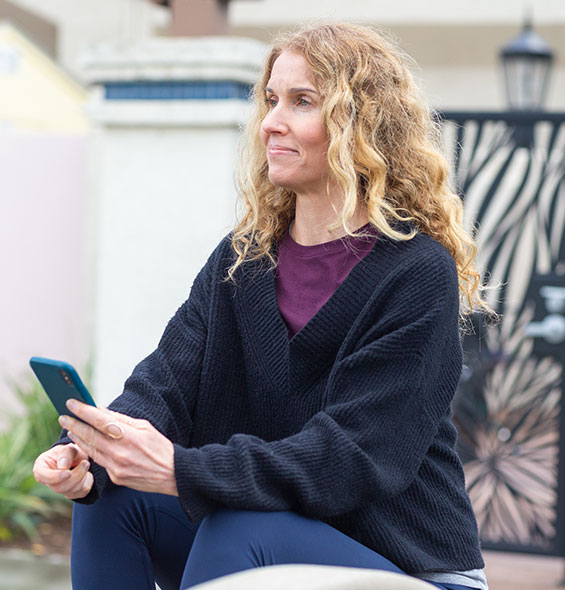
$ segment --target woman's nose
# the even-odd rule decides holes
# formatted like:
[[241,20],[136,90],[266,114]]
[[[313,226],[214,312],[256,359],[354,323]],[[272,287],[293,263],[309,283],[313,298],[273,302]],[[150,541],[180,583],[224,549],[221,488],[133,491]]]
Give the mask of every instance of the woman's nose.
[[263,120],[261,127],[262,131],[266,134],[274,133],[285,134],[288,130],[288,126],[284,119],[284,115],[281,110],[276,107],[274,109],[270,110]]

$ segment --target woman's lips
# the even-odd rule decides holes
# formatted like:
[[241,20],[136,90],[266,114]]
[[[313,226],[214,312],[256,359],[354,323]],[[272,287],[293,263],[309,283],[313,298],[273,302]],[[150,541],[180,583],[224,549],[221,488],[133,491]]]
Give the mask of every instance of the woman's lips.
[[292,149],[287,147],[276,145],[271,145],[268,147],[268,151],[269,155],[287,155],[298,154],[297,150]]

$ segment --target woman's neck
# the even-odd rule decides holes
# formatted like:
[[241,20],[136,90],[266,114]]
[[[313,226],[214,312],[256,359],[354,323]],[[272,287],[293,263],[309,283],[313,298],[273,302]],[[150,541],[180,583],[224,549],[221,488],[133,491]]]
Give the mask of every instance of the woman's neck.
[[[306,246],[320,244],[340,238],[348,234],[342,225],[330,232],[328,227],[336,223],[341,202],[332,204],[329,198],[321,199],[302,198],[298,194],[296,200],[295,218],[290,230],[291,236],[296,243]],[[349,224],[349,231],[356,229],[368,223],[368,216],[365,207],[358,206]]]

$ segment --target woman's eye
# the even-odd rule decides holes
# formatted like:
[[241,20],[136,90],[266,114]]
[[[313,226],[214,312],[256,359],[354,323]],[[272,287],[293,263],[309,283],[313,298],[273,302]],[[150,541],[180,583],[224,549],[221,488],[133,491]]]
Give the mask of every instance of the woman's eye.
[[267,97],[266,100],[266,104],[271,108],[275,107],[277,103],[276,99],[272,97]]
[[309,100],[305,98],[301,97],[298,100],[299,107],[300,106],[304,106],[302,107],[308,106],[311,104]]

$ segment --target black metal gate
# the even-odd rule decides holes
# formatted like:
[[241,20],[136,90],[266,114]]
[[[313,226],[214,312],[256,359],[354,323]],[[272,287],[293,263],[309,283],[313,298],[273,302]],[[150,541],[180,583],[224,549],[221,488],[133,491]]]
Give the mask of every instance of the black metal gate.
[[488,113],[446,112],[440,115],[447,153],[451,159],[457,188],[464,199],[468,228],[475,226],[474,234],[479,248],[479,266],[494,287],[486,296],[490,304],[502,317],[497,327],[484,328],[480,318],[475,318],[475,333],[464,338],[465,365],[455,405],[455,417],[459,430],[459,448],[465,469],[468,489],[478,519],[483,547],[565,556],[565,411],[563,395],[565,350],[565,113]]

